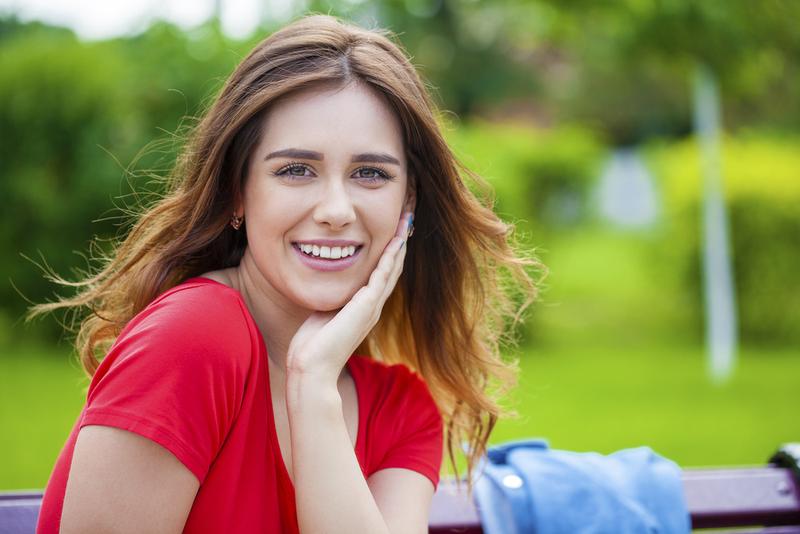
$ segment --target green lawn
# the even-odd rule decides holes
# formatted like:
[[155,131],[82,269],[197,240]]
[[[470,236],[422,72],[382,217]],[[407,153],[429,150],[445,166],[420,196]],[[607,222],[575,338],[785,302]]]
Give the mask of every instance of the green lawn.
[[[499,422],[490,443],[525,437],[546,437],[554,448],[608,453],[623,448],[645,445],[685,466],[763,464],[776,447],[786,441],[800,441],[800,379],[800,351],[795,347],[778,348],[746,347],[740,351],[738,365],[732,379],[724,385],[712,385],[706,376],[703,350],[692,331],[685,305],[669,285],[653,278],[646,237],[595,230],[556,237],[541,257],[552,270],[534,317],[533,337],[537,347],[522,351],[520,386],[512,400],[521,418]],[[16,349],[0,349],[0,403],[3,427],[0,441],[0,489],[42,488],[81,408],[87,383],[77,365],[68,361],[68,349],[39,348],[22,345]]]
[[[552,447],[579,451],[594,450],[606,453],[632,446],[646,445],[685,466],[761,464],[782,441],[800,441],[800,419],[796,416],[800,400],[797,378],[800,374],[800,359],[790,352],[745,350],[734,378],[725,386],[713,387],[706,381],[701,350],[695,349],[611,350],[588,347],[529,352],[523,359],[520,387],[514,398],[520,419],[498,423],[491,443],[524,437],[542,436],[549,439]],[[80,371],[58,355],[43,349],[26,349],[0,358],[0,373],[4,383],[0,395],[4,429],[0,449],[3,460],[0,475],[0,489],[42,488],[82,405],[83,382]]]
[[3,348],[0,357],[0,410],[2,410],[3,432],[0,436],[0,489],[42,488],[46,482],[54,462],[83,404],[83,390],[87,383],[76,363],[68,362],[68,351],[49,348],[22,347],[15,349]]
[[731,380],[715,386],[706,376],[705,353],[693,322],[699,315],[690,308],[698,303],[661,275],[668,270],[654,263],[652,235],[620,232],[597,228],[560,236],[542,256],[551,273],[534,318],[534,336],[540,339],[539,347],[523,353],[520,387],[515,398],[520,419],[499,422],[491,442],[496,443],[522,436],[548,437],[553,448],[610,452],[623,448],[645,445],[685,466],[762,464],[783,441],[800,441],[800,350],[796,347],[742,347]]
[[528,353],[524,360],[516,408],[520,415],[519,420],[499,422],[491,441],[495,443],[524,436],[540,436],[548,438],[552,447],[579,451],[594,450],[606,453],[623,448],[645,445],[685,466],[763,464],[780,443],[800,440],[800,420],[797,411],[800,406],[800,358],[788,351],[744,350],[734,377],[724,386],[712,386],[706,377],[702,350],[693,348],[619,349],[588,347]]

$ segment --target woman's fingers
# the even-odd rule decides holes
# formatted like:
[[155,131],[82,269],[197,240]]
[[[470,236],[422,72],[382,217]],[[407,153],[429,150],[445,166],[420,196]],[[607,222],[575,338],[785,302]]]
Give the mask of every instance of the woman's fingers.
[[375,269],[371,274],[365,289],[369,295],[370,304],[374,312],[379,315],[383,305],[393,289],[400,274],[405,256],[405,240],[407,236],[410,215],[407,211],[400,219],[395,235],[385,249]]
[[[387,264],[386,266],[389,270],[389,276],[388,280],[392,281],[392,288],[388,289],[390,293],[402,270],[406,252],[406,246],[405,246],[414,216],[412,212],[405,212],[398,223],[394,238],[387,248],[387,252],[391,254],[391,260],[387,259]],[[381,261],[386,257],[385,253]],[[393,246],[395,249],[390,250]]]
[[[379,320],[384,304],[395,287],[401,273],[406,252],[405,246],[411,214],[407,211],[399,221],[396,234],[385,248],[366,285],[360,288],[339,312],[315,313],[301,326],[290,344],[290,352],[300,359],[298,366],[318,369],[323,366],[323,372],[328,373],[326,364],[312,361],[322,357],[318,350],[320,346],[335,354],[350,355]],[[337,373],[342,369],[333,370]]]
[[410,215],[407,211],[399,221],[396,234],[386,247],[374,270],[371,274],[366,285],[357,291],[350,301],[342,310],[345,317],[353,313],[359,316],[356,320],[361,319],[371,324],[379,318],[383,306],[394,288],[402,270],[405,254],[404,242],[407,235]]
[[395,251],[393,260],[390,268],[391,270],[381,292],[380,303],[381,308],[388,298],[394,289],[402,271],[407,250],[407,242],[409,229],[413,215],[409,212],[402,217],[398,228],[398,233],[394,239],[401,239],[398,249]]
[[413,220],[413,213],[409,211],[405,211],[400,218],[397,225],[396,229],[395,236],[405,239],[407,235],[408,228],[410,224],[410,220]]
[[382,286],[387,282],[392,271],[398,260],[398,256],[402,254],[403,245],[406,239],[411,216],[411,212],[405,212],[398,222],[397,228],[394,236],[387,246],[369,280],[367,285],[374,285],[377,281],[377,285]]
[[401,238],[394,237],[385,250],[384,253],[380,259],[376,268],[370,276],[367,286],[376,298],[380,297],[390,280],[390,276],[403,247]]
[[402,243],[399,238],[394,237],[387,246],[365,285],[356,292],[342,310],[346,314],[339,315],[348,315],[354,312],[360,315],[371,316],[382,308],[383,302],[382,297],[384,290],[389,284],[398,253]]
[[381,298],[381,304],[385,303],[394,289],[402,272],[407,251],[407,243],[401,245],[400,249],[397,251],[388,282],[385,286]]

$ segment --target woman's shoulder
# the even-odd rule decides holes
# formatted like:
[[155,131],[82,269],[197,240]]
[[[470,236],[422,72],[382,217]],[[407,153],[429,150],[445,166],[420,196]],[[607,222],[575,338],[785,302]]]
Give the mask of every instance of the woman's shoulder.
[[[219,307],[225,308],[238,307],[242,296],[235,289],[215,279],[203,276],[192,277],[165,291],[155,298],[147,308],[153,307],[167,300],[171,305],[181,305],[190,306],[205,303],[215,303]],[[204,310],[209,313],[214,310]]]
[[165,291],[157,297],[134,318],[139,320],[155,315],[161,320],[168,324],[176,323],[183,324],[189,322],[212,326],[220,322],[244,324],[246,316],[240,294],[234,289],[214,280],[202,277],[193,277]]
[[203,355],[207,357],[218,353],[225,359],[231,354],[251,354],[253,345],[252,326],[238,291],[215,281],[197,276],[187,280],[162,293],[128,323],[114,345],[131,345],[141,348],[151,347],[162,352],[164,348],[173,349],[167,353]]
[[353,363],[360,375],[355,379],[362,378],[361,383],[372,390],[375,395],[384,397],[388,399],[403,399],[407,401],[414,397],[419,398],[432,399],[430,392],[424,377],[404,363],[389,363],[375,359],[368,355],[357,354],[352,357]]

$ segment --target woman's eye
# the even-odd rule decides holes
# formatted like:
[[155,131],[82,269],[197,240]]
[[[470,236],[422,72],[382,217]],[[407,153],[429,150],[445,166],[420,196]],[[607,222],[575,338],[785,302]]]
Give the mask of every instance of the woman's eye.
[[380,169],[372,167],[363,167],[356,170],[357,177],[365,179],[369,183],[376,183],[388,181],[394,179],[387,173]]
[[300,178],[310,176],[305,172],[310,170],[306,165],[295,163],[286,166],[281,169],[275,173],[278,176],[294,178],[295,177]]
[[[379,168],[373,167],[363,167],[356,169],[354,177],[365,183],[372,185],[378,185],[387,181],[394,180],[394,177],[390,175],[385,171]],[[290,163],[276,172],[275,175],[289,180],[298,180],[308,178],[314,176],[313,171],[306,164],[300,163]]]

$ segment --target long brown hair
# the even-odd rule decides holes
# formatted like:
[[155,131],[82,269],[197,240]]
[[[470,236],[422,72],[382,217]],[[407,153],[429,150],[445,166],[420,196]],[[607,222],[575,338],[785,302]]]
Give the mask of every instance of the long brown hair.
[[[424,377],[444,418],[446,447],[453,473],[458,473],[455,451],[465,443],[468,474],[483,453],[498,416],[513,415],[497,403],[516,383],[517,361],[505,361],[500,354],[501,345],[513,342],[513,329],[536,294],[536,286],[526,268],[540,266],[536,261],[520,254],[512,243],[511,228],[492,212],[492,195],[486,182],[459,163],[442,136],[433,103],[412,64],[388,31],[363,29],[324,15],[303,17],[266,38],[239,64],[191,135],[168,179],[167,192],[141,214],[126,237],[116,244],[112,253],[101,257],[101,268],[76,283],[51,275],[53,281],[77,288],[77,295],[32,307],[28,317],[61,308],[81,314],[75,344],[83,367],[90,378],[123,327],[158,295],[192,276],[238,264],[247,245],[245,231],[234,232],[228,223],[244,183],[249,156],[258,142],[263,115],[277,98],[316,84],[363,82],[384,96],[401,121],[409,167],[416,191],[415,234],[409,242],[404,272],[383,310],[381,319],[357,351],[389,363],[403,362]],[[480,199],[466,186],[468,182],[479,193]]]

